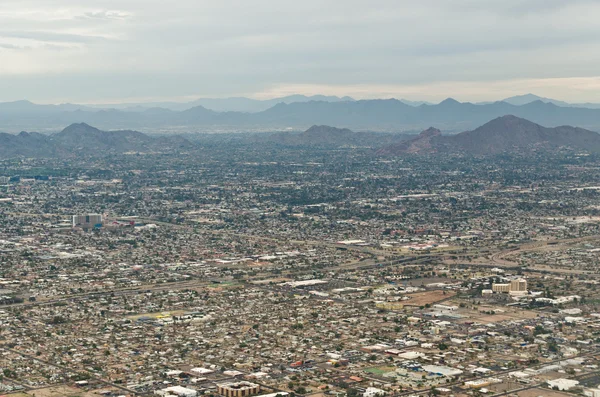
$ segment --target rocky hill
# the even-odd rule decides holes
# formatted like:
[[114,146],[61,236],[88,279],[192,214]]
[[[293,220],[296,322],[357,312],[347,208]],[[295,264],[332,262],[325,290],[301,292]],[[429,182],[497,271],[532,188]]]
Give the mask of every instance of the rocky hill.
[[87,155],[133,151],[159,151],[188,148],[190,144],[186,139],[178,136],[162,137],[151,136],[135,131],[103,131],[84,123],[78,123],[69,126],[60,132],[52,135],[48,135],[32,132],[22,132],[16,135],[5,133],[0,133],[0,157],[4,158],[13,157],[43,157]]
[[493,120],[472,131],[468,131],[454,135],[441,135],[440,131],[431,128],[423,132],[413,139],[381,148],[377,153],[383,155],[420,154],[435,153],[464,153],[477,155],[496,154],[507,152],[517,152],[566,148],[596,152],[600,152],[600,134],[580,128],[565,126],[548,128],[524,119],[510,115],[506,115]]
[[262,141],[287,146],[339,147],[372,147],[379,146],[383,144],[389,144],[409,139],[410,135],[386,133],[362,132],[355,132],[345,128],[342,129],[324,125],[314,125],[307,130],[301,133],[287,132],[268,134],[259,138]]

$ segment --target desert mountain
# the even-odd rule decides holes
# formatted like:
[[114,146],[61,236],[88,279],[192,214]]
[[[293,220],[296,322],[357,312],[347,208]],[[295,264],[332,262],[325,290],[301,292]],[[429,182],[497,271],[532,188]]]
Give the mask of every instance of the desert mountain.
[[585,129],[567,126],[548,128],[524,119],[511,115],[507,115],[493,120],[472,131],[468,131],[454,135],[441,135],[440,131],[432,128],[422,132],[419,136],[407,141],[385,147],[379,150],[378,154],[387,155],[441,153],[465,153],[477,155],[497,154],[505,152],[520,152],[541,149],[550,149],[567,148],[600,152],[600,134]]
[[289,103],[315,101],[335,102],[344,101],[354,101],[354,99],[347,96],[343,97],[319,95],[306,96],[296,94],[272,99],[260,100],[243,97],[215,98],[202,98],[189,102],[163,102],[111,104],[95,105],[93,107],[99,109],[116,109],[126,111],[131,111],[142,112],[152,108],[162,108],[174,111],[182,111],[193,107],[200,106],[213,111],[220,112],[237,112],[254,113],[266,110],[274,106],[279,103]]
[[135,131],[103,131],[84,123],[78,123],[69,126],[60,132],[52,135],[48,135],[32,132],[22,132],[16,135],[5,133],[0,133],[0,157],[43,157],[83,155],[132,151],[158,151],[187,148],[191,144],[186,139],[178,136],[160,137],[151,136]]
[[527,104],[532,102],[539,101],[546,103],[550,103],[562,107],[574,107],[596,109],[600,109],[600,104],[596,103],[569,103],[567,102],[549,98],[537,96],[537,95],[529,93],[530,94],[519,95],[503,99],[502,101],[514,105],[519,106]]
[[382,144],[398,142],[404,140],[409,139],[412,135],[386,133],[364,132],[355,132],[348,129],[343,129],[322,125],[314,125],[307,130],[301,133],[293,132],[283,132],[261,136],[258,139],[263,142],[267,142],[287,146],[296,146],[300,147],[304,146],[323,147],[357,147],[355,146],[368,147],[381,146]]
[[583,128],[600,131],[600,109],[565,107],[538,100],[517,106],[504,102],[485,104],[462,103],[452,99],[447,99],[436,105],[423,104],[418,106],[412,106],[395,99],[378,100],[340,101],[335,102],[317,101],[279,103],[266,110],[254,113],[238,112],[218,112],[199,105],[180,111],[154,107],[139,111],[119,110],[115,109],[101,110],[85,108],[71,110],[73,105],[35,105],[27,102],[0,104],[0,129],[9,132],[16,132],[26,129],[53,131],[75,122],[84,122],[104,130],[127,130],[199,132],[230,131],[280,131],[288,129],[303,131],[314,125],[334,125],[340,128],[368,131],[418,131],[433,125],[447,132],[458,132],[473,129],[494,118],[510,114],[550,127],[565,125],[577,125]]

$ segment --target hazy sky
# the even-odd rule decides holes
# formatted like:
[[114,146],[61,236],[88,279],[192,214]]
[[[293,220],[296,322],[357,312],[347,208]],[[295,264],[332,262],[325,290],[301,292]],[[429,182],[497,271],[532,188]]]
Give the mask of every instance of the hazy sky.
[[390,97],[431,100],[440,100],[450,96],[463,101],[491,100],[529,92],[570,101],[600,101],[600,1],[566,0],[134,0],[0,0],[0,101],[27,99],[39,102],[112,102],[191,99],[201,97],[249,96],[257,98],[269,98],[293,93],[350,95],[359,98]]

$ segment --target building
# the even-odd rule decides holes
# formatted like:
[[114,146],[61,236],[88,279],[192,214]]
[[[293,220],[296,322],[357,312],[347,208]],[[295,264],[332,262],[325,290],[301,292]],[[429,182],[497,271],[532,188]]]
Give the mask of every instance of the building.
[[500,284],[494,283],[492,286],[492,290],[493,292],[504,293],[509,293],[511,285],[509,284]]
[[200,376],[211,374],[214,373],[214,370],[209,369],[200,367],[196,368],[192,368],[189,372],[193,375]]
[[445,366],[431,365],[425,365],[421,367],[425,371],[431,374],[448,377],[454,377],[463,374],[462,370],[450,367]]
[[567,391],[576,387],[579,385],[579,381],[569,379],[561,378],[560,379],[548,380],[547,383],[549,388],[554,389],[561,391]]
[[588,397],[600,397],[600,388],[589,388],[584,390],[584,395]]
[[523,294],[527,293],[528,287],[526,279],[516,279],[509,282],[511,283],[496,283],[492,284],[492,291],[499,293],[508,293]]
[[457,306],[453,306],[440,304],[436,304],[432,306],[434,307],[432,308],[438,309],[444,311],[454,311],[458,310],[459,307]]
[[155,394],[163,396],[167,396],[174,395],[180,397],[197,397],[197,391],[193,389],[186,388],[181,386],[174,386],[163,389],[154,391]]
[[384,394],[386,394],[384,390],[373,387],[368,387],[363,394],[363,397],[381,397],[386,395]]
[[91,228],[99,226],[97,225],[102,225],[103,221],[103,216],[100,214],[88,214],[84,215],[73,215],[72,220],[72,227]]
[[518,279],[516,280],[512,280],[510,284],[510,291],[513,292],[526,292],[527,290],[527,281],[524,279]]
[[241,381],[243,382],[238,382],[222,384],[217,385],[217,389],[219,394],[226,397],[244,397],[258,394],[260,391],[260,385],[245,381]]

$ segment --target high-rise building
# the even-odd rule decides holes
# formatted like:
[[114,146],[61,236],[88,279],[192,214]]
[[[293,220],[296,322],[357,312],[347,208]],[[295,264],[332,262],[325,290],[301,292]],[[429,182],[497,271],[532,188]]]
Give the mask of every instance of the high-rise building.
[[526,293],[528,287],[526,279],[516,279],[509,282],[511,283],[493,283],[492,288],[493,292],[508,293]]
[[511,280],[510,287],[510,291],[513,292],[522,292],[527,291],[527,281],[524,279],[518,279],[516,280]]
[[100,214],[87,214],[85,215],[74,215],[72,219],[73,227],[80,227],[85,229],[88,228],[92,228],[98,225],[101,225],[103,221],[103,216]]
[[260,385],[244,381],[240,382],[221,384],[217,385],[218,391],[219,394],[225,397],[245,397],[258,394],[260,391]]

